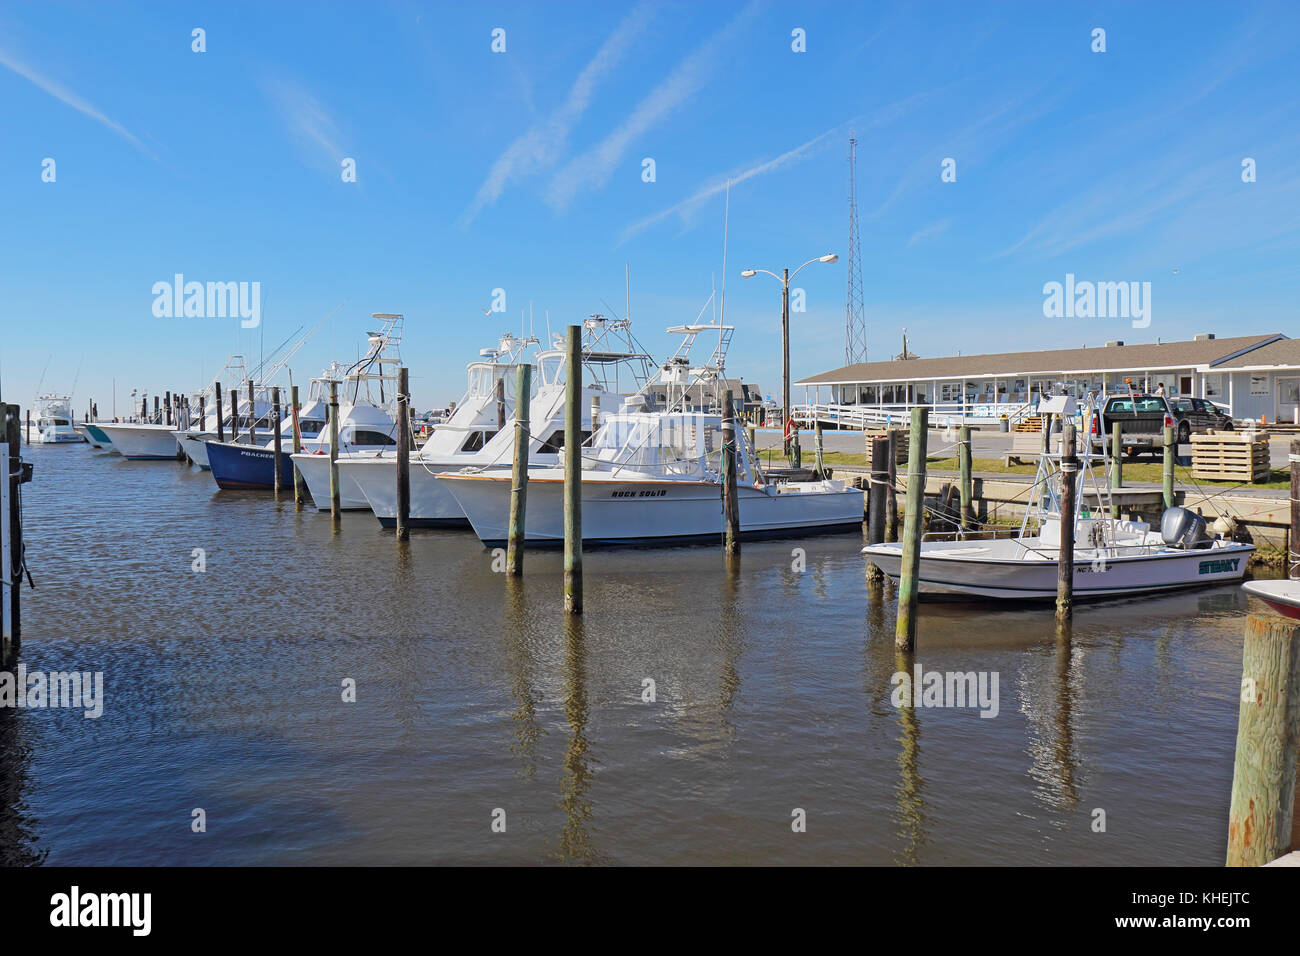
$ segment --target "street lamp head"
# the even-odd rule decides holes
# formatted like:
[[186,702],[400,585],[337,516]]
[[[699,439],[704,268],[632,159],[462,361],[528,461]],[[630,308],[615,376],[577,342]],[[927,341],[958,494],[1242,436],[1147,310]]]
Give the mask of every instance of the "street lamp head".
[[741,276],[745,278],[749,278],[756,275],[756,270],[750,269],[742,271]]
[[825,263],[834,263],[838,261],[838,254],[829,254],[823,256],[819,258],[819,261]]

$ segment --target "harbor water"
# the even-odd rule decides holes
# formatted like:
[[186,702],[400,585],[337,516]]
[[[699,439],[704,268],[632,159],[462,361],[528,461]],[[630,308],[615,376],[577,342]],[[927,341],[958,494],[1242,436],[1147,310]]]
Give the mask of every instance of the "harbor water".
[[[37,475],[23,490],[29,564],[37,589],[24,591],[23,661],[30,672],[103,672],[103,714],[94,720],[71,708],[0,710],[0,842],[8,862],[92,865],[550,863],[661,864],[1223,864],[1247,598],[1236,586],[1078,607],[1071,637],[1058,640],[1050,608],[1005,610],[970,604],[922,604],[914,662],[895,657],[893,589],[872,595],[855,534],[745,544],[738,569],[727,572],[719,547],[588,551],[585,562],[585,615],[567,622],[562,607],[562,555],[529,552],[522,581],[509,581],[470,531],[416,531],[405,548],[368,513],[347,513],[336,531],[328,516],[258,492],[218,492],[209,474],[175,462],[134,463],[81,446],[24,447]],[[892,674],[915,663],[924,671],[996,674],[997,714],[970,707],[894,707]]]

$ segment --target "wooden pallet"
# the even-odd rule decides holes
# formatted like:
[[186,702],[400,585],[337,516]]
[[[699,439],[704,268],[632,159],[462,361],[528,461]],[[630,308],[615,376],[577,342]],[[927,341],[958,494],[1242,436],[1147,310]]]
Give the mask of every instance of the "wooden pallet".
[[1242,483],[1266,481],[1271,470],[1268,437],[1239,432],[1221,432],[1212,430],[1205,434],[1191,435],[1192,453],[1191,475],[1194,479],[1235,481]]

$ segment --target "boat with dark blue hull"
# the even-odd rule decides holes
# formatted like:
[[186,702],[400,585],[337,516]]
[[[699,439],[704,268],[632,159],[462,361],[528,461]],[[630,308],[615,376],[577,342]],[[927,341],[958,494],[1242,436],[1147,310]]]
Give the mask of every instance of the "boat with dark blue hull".
[[[219,487],[226,490],[247,489],[274,490],[274,449],[247,444],[213,441],[209,440],[206,444],[212,475]],[[287,441],[280,454],[282,487],[292,487],[293,477],[292,443]]]

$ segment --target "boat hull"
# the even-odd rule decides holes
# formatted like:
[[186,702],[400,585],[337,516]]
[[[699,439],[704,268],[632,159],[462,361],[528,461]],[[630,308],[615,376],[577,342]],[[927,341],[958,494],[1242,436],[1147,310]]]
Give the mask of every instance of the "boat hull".
[[[271,449],[233,443],[208,440],[206,446],[211,473],[218,486],[225,490],[274,490],[275,451]],[[291,452],[281,450],[281,485],[287,489],[292,486],[293,464]]]
[[[330,475],[330,459],[328,454],[299,453],[291,458],[307,485],[315,505],[321,510],[331,510]],[[339,467],[340,510],[367,510],[369,505],[366,497],[351,475],[350,469]]]
[[57,444],[82,443],[88,440],[75,426],[67,425],[54,425],[54,426],[37,427],[36,442],[43,444]]
[[[1075,600],[1145,593],[1241,581],[1254,545],[1234,544],[1223,547],[1114,556],[1094,561],[1092,552],[1080,552],[1075,559],[1073,593]],[[940,542],[923,542],[919,563],[918,594],[928,597],[971,597],[1006,600],[1043,600],[1056,598],[1058,563],[1054,558],[1003,557],[996,546],[982,548],[975,542]],[[862,550],[865,557],[894,580],[901,577],[902,542],[870,545]],[[1007,540],[985,544],[1009,545]]]
[[1288,618],[1300,619],[1300,583],[1293,580],[1262,580],[1243,583],[1243,588],[1247,593],[1263,601],[1274,611]]
[[[469,522],[461,506],[447,486],[437,479],[441,472],[414,457],[410,464],[410,527],[469,527]],[[382,525],[387,528],[395,527],[397,510],[396,461],[393,457],[344,459],[340,461],[340,476],[346,475]]]
[[178,460],[179,447],[169,426],[137,423],[101,423],[97,427],[107,435],[113,446],[124,458],[134,461],[151,460]]
[[[716,541],[724,531],[719,484],[701,481],[600,480],[582,481],[582,537],[584,544],[645,545]],[[741,533],[743,537],[780,537],[860,529],[862,518],[862,492],[854,489],[798,493],[778,493],[773,485],[762,491],[746,486],[738,488]],[[480,539],[491,548],[506,544],[512,478],[509,474],[447,474],[438,479],[451,490]],[[529,478],[524,542],[535,547],[563,543],[563,480]]]

